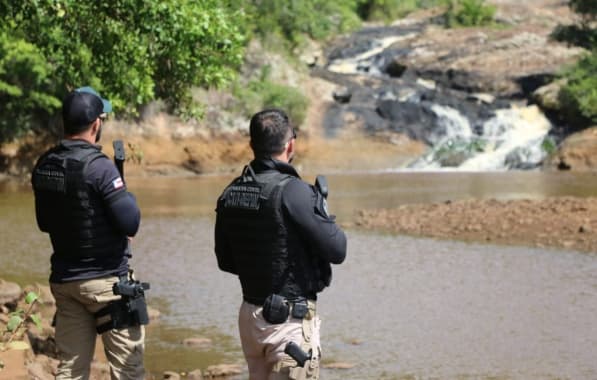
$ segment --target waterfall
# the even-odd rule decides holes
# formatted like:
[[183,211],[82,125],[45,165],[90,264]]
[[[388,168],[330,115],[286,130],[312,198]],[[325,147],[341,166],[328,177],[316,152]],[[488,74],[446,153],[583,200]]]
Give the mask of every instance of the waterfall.
[[446,141],[451,140],[470,139],[472,135],[472,130],[468,119],[457,110],[451,107],[434,104],[430,108],[437,117],[437,123],[439,128],[436,129],[437,132],[431,134],[429,138],[435,145],[440,144]]
[[353,57],[342,59],[338,59],[334,60],[328,65],[327,70],[337,73],[344,74],[355,74],[361,72],[366,72],[371,75],[382,75],[381,71],[373,63],[374,58],[385,50],[390,46],[400,41],[414,37],[416,34],[412,33],[406,35],[381,38],[370,41],[372,45],[371,49]]
[[428,152],[408,165],[408,169],[425,170],[451,170],[474,171],[520,169],[528,169],[538,167],[547,155],[544,146],[552,125],[537,106],[513,106],[504,99],[497,98],[490,94],[472,94],[454,87],[444,88],[436,82],[417,77],[416,70],[411,70],[408,75],[397,77],[386,74],[387,65],[393,62],[409,61],[404,52],[412,47],[399,43],[416,36],[417,32],[403,30],[397,34],[374,39],[366,33],[352,40],[343,52],[330,60],[326,68],[330,72],[348,75],[358,74],[374,77],[379,81],[368,83],[356,80],[350,89],[353,101],[343,109],[366,119],[365,124],[375,131],[386,129],[405,134],[430,145]]
[[546,155],[542,147],[544,141],[551,127],[551,123],[540,111],[536,105],[527,107],[497,110],[495,116],[484,123],[482,138],[489,142],[487,150],[476,155],[460,165],[458,169],[467,170],[502,170],[514,167],[523,168],[536,166],[540,164]]
[[546,154],[542,146],[552,125],[536,106],[496,110],[493,117],[483,122],[481,134],[474,134],[471,129],[469,121],[457,110],[447,107],[435,105],[431,108],[438,117],[436,131],[445,131],[444,135],[439,135],[428,153],[411,164],[410,168],[426,170],[448,168],[467,171],[502,170],[516,168],[525,169],[539,166]]

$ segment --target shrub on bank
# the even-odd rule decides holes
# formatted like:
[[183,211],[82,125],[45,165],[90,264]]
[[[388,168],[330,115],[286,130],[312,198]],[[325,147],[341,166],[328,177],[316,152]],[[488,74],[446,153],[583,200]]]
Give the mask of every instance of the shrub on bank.
[[288,113],[293,125],[300,126],[304,121],[309,103],[309,99],[298,90],[293,87],[275,83],[269,80],[267,70],[264,70],[260,79],[251,81],[245,85],[237,85],[233,87],[233,92],[237,101],[237,106],[242,113],[247,117],[249,117],[258,110],[273,107],[283,109]]
[[[339,33],[343,33],[355,29],[361,24],[356,12],[356,3],[360,0],[321,0],[299,1],[277,0],[244,0],[245,9],[249,18],[248,22],[253,32],[263,39],[278,40],[288,44],[287,48],[292,49],[301,45],[306,38],[317,40],[322,40]],[[271,39],[272,35],[282,36],[278,39]]]
[[569,7],[581,17],[576,25],[559,25],[552,34],[555,39],[569,44],[583,47],[589,51],[572,67],[564,71],[563,77],[566,79],[567,83],[560,91],[558,98],[562,109],[569,122],[576,126],[584,127],[597,122],[597,29],[596,25],[597,19],[597,2],[593,0],[570,0]]
[[495,6],[485,4],[485,0],[447,0],[447,9],[445,17],[447,27],[464,27],[481,26],[491,24],[493,21],[496,10]]
[[433,7],[442,4],[446,0],[358,0],[357,12],[362,19],[367,20],[372,20],[391,21],[403,17],[407,14],[417,9]]
[[562,108],[570,121],[577,124],[584,124],[588,125],[597,123],[597,50],[586,55],[571,68],[566,71],[564,76],[567,78],[567,84],[560,90],[559,97]]

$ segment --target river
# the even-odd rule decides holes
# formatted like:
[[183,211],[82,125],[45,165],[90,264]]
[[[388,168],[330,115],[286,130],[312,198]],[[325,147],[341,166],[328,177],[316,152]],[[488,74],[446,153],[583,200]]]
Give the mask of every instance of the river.
[[[318,307],[323,320],[324,364],[337,361],[353,363],[352,369],[323,369],[323,379],[597,379],[597,364],[594,350],[597,345],[597,257],[570,251],[474,244],[398,236],[348,229],[349,250],[346,262],[334,268],[333,285],[322,293]],[[143,214],[141,229],[133,244],[132,264],[140,278],[151,283],[148,302],[162,313],[161,319],[148,327],[146,360],[148,369],[158,378],[163,370],[187,371],[223,363],[243,363],[236,325],[236,316],[241,297],[237,279],[218,270],[213,252],[213,228],[215,199],[232,177],[204,176],[189,178],[129,178],[129,188],[137,195]],[[358,209],[471,198],[536,198],[561,195],[597,196],[597,176],[591,174],[524,172],[488,173],[378,172],[329,175],[331,211],[337,214],[339,223],[351,223]],[[50,246],[47,236],[36,231],[31,190],[27,187],[5,181],[0,184],[0,277],[22,284],[47,281]],[[180,342],[191,335],[212,338],[213,345],[203,350],[184,347]]]

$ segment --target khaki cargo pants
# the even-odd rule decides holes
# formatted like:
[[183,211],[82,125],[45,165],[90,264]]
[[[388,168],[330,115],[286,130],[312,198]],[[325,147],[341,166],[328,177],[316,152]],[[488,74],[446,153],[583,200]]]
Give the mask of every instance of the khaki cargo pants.
[[[309,312],[303,320],[290,317],[284,324],[271,324],[264,320],[262,313],[262,307],[242,302],[239,313],[239,325],[240,337],[244,355],[248,365],[250,380],[273,380],[294,379],[301,380],[305,379],[314,380],[319,379],[319,360],[321,352],[320,343],[320,326],[321,322],[315,311],[315,303],[309,301]],[[284,353],[286,343],[293,341],[307,353],[310,349],[314,353],[313,360],[307,362],[306,370],[297,367],[296,361]]]
[[[117,276],[104,278],[61,283],[50,283],[51,290],[56,300],[57,311],[56,320],[56,340],[60,362],[56,376],[56,380],[77,379],[89,379],[90,373],[90,365],[94,354],[96,339],[96,319],[93,314],[103,308],[108,302],[121,298],[113,294],[112,285],[118,281]],[[143,358],[144,348],[144,326],[137,326],[131,328],[107,331],[101,335],[106,355],[109,362],[111,380],[140,380],[144,378]]]

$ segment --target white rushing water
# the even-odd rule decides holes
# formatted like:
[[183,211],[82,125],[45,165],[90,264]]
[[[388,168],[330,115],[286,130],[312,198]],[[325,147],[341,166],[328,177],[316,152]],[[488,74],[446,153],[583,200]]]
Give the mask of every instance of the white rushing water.
[[490,143],[487,150],[476,155],[460,165],[458,169],[469,170],[506,169],[512,164],[538,165],[544,158],[546,154],[542,146],[543,142],[551,128],[551,124],[535,105],[531,107],[507,109],[496,111],[496,116],[484,123],[484,132],[482,136]]
[[369,68],[368,73],[372,75],[381,75],[381,73],[373,64],[373,58],[384,50],[397,42],[412,38],[417,35],[415,33],[411,33],[401,36],[392,36],[373,40],[371,49],[356,56],[347,58],[334,60],[328,65],[327,70],[337,73],[344,74],[355,74],[363,71],[359,69],[365,67]]
[[474,171],[495,170],[506,170],[513,167],[518,168],[538,166],[547,155],[542,145],[551,128],[551,124],[536,106],[532,106],[497,110],[494,116],[483,124],[482,134],[478,135],[473,134],[468,120],[456,110],[449,107],[435,105],[431,108],[437,117],[438,128],[436,133],[431,136],[430,141],[434,144],[429,153],[411,165],[411,168],[425,170],[438,170],[446,167],[452,170]]
[[438,128],[436,132],[429,136],[430,141],[435,145],[440,144],[448,140],[464,139],[468,139],[472,138],[473,133],[468,119],[457,110],[453,108],[436,104],[431,107],[431,109],[436,115],[438,119],[438,125],[442,128]]
[[483,123],[481,135],[474,134],[469,121],[456,109],[444,106],[435,105],[430,107],[437,117],[437,126],[428,139],[433,145],[429,152],[410,165],[410,169],[427,170],[455,170],[470,171],[503,170],[514,168],[528,168],[538,166],[543,160],[547,154],[543,146],[545,140],[551,128],[551,123],[536,106],[502,109],[495,111],[495,115]]

